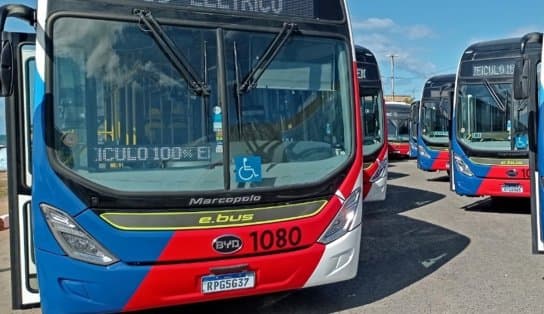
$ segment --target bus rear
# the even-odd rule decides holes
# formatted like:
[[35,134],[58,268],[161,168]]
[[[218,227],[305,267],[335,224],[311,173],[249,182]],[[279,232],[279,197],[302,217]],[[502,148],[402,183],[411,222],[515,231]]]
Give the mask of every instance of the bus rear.
[[[188,0],[164,1],[77,1],[39,1],[37,11],[14,5],[1,7],[0,16],[20,17],[36,25],[36,42],[18,33],[6,34],[2,55],[11,54],[19,59],[14,65],[15,81],[3,75],[1,86],[15,86],[11,91],[2,89],[14,118],[8,132],[17,131],[33,142],[10,139],[11,166],[27,170],[10,172],[10,214],[13,218],[12,249],[17,256],[12,262],[14,308],[33,306],[41,299],[43,313],[85,312],[90,313],[122,312],[291,290],[348,280],[356,275],[359,259],[362,211],[362,134],[355,51],[345,2],[341,0],[204,1]],[[18,68],[22,63],[21,41],[35,49],[36,76],[27,75]],[[20,85],[33,85],[33,101],[23,99],[18,93]]]
[[449,136],[451,105],[450,95],[453,90],[455,82],[455,74],[450,74],[431,77],[427,80],[423,89],[419,114],[418,133],[418,154],[417,158],[418,168],[427,171],[449,171]]
[[[526,100],[517,100],[513,98],[513,77],[516,59],[520,57],[519,39],[506,39],[474,44],[466,49],[462,56],[456,83],[452,121],[452,133],[450,162],[453,168],[451,180],[453,189],[460,195],[473,196],[518,197],[530,197],[528,154],[528,111],[529,105]],[[529,51],[535,51],[532,46]]]
[[410,135],[411,105],[402,102],[388,101],[386,103],[387,129],[388,135],[388,150],[389,156],[400,158],[405,158],[410,156],[410,146],[409,141]]
[[381,79],[378,64],[374,55],[371,51],[366,48],[360,46],[356,46],[356,55],[358,66],[359,92],[361,99],[361,105],[363,121],[363,134],[364,138],[363,145],[364,171],[363,169],[363,189],[364,201],[382,201],[386,199],[388,166],[387,145],[387,139],[385,135],[385,112]]
[[411,103],[411,107],[410,130],[410,136],[409,141],[410,147],[409,158],[417,158],[418,154],[418,133],[419,115],[419,111],[420,101],[415,101]]

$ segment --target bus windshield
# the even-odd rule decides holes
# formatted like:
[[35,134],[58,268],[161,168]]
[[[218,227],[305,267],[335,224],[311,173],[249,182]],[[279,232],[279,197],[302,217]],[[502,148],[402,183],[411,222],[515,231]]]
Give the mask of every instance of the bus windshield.
[[406,105],[407,109],[403,110],[394,109],[390,107],[387,108],[388,128],[388,140],[392,142],[408,142],[410,134],[410,107]]
[[370,93],[361,97],[363,110],[364,144],[363,152],[365,156],[370,156],[380,149],[384,143],[383,128],[383,104],[381,91],[377,91],[374,93]]
[[449,107],[447,99],[427,99],[423,101],[423,106],[421,112],[421,135],[426,141],[432,144],[447,144],[449,141],[449,134],[448,130],[449,122]]
[[458,109],[457,116],[458,123],[457,130],[459,139],[470,148],[483,151],[525,151],[528,147],[528,104],[526,100],[518,101],[513,99],[512,82],[489,82],[484,80],[484,83],[470,84],[462,84],[459,89]]
[[[179,192],[257,188],[273,188],[318,182],[341,168],[354,152],[353,122],[348,44],[341,40],[292,34],[249,90],[239,93],[239,85],[253,68],[277,34],[230,30],[164,25],[160,26],[203,82],[197,82],[209,90],[209,95],[198,95],[142,25],[137,23],[66,17],[56,20],[53,30],[53,72],[54,148],[57,160],[70,171],[96,184],[121,191],[136,192]],[[262,178],[248,184],[237,182],[236,169],[242,159],[244,167],[262,168]],[[230,180],[225,180],[225,173],[232,173]]]

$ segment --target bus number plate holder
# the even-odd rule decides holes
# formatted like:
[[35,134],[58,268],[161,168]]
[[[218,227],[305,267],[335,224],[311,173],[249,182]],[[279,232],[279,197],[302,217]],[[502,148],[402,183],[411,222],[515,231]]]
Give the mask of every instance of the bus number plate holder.
[[502,187],[502,192],[505,193],[524,193],[523,188],[521,185],[517,184],[504,184]]
[[202,293],[205,294],[214,293],[237,290],[253,288],[255,287],[255,272],[242,272],[240,273],[227,274],[215,275],[211,275],[202,277]]

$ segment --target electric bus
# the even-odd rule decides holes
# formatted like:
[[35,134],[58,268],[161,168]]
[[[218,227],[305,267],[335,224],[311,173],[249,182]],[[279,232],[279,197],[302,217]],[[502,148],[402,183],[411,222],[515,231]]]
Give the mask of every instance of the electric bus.
[[139,310],[297,289],[352,279],[357,273],[362,225],[362,131],[355,52],[346,1],[290,0],[248,1],[59,0],[38,2],[36,10],[18,4],[0,7],[0,32],[7,16],[23,19],[35,27],[36,34],[2,33],[0,89],[7,98],[9,146],[9,166],[13,307],[20,308],[41,304],[43,313],[109,313]]
[[451,104],[450,95],[452,94],[455,82],[455,74],[434,76],[428,79],[425,84],[422,92],[421,105],[419,108],[418,139],[418,149],[417,164],[419,169],[432,172],[437,171],[445,171],[449,172],[449,135]]
[[[528,102],[524,100],[516,100],[513,96],[513,77],[516,59],[520,57],[519,38],[514,38],[476,43],[467,48],[462,56],[457,77],[453,108],[450,162],[452,166],[450,181],[453,190],[459,195],[472,196],[513,197],[530,197],[530,190],[528,156]],[[527,51],[534,51],[534,46]]]
[[386,101],[387,130],[388,134],[388,152],[391,157],[410,157],[410,146],[409,142],[410,134],[411,107],[409,104],[402,102],[390,101]]
[[[520,46],[521,58],[516,64],[514,83],[514,94],[515,98],[521,101],[527,101],[529,108],[529,150],[531,190],[532,234],[533,252],[539,254],[544,254],[544,233],[543,231],[544,207],[542,195],[544,195],[544,183],[542,180],[542,172],[544,168],[544,155],[542,151],[544,144],[544,75],[541,64],[544,57],[544,48],[543,33],[531,33],[524,36],[520,42]],[[531,49],[535,44],[538,50]]]
[[418,131],[419,115],[419,111],[420,101],[415,101],[411,103],[411,107],[410,130],[410,136],[409,141],[410,147],[409,158],[417,158],[418,154]]
[[364,160],[363,177],[363,189],[364,201],[383,201],[386,197],[388,168],[387,141],[384,130],[385,120],[385,112],[381,79],[378,64],[374,55],[371,51],[366,48],[360,46],[356,46],[356,57],[358,65],[359,91],[361,99],[361,105],[363,121],[363,156]]

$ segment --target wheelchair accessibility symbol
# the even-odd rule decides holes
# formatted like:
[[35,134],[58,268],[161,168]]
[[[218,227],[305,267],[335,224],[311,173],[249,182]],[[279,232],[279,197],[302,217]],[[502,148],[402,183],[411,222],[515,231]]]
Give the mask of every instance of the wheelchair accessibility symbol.
[[261,172],[262,165],[260,157],[248,156],[240,156],[235,158],[236,174],[236,178],[237,182],[241,183],[252,182],[262,182],[262,170]]

